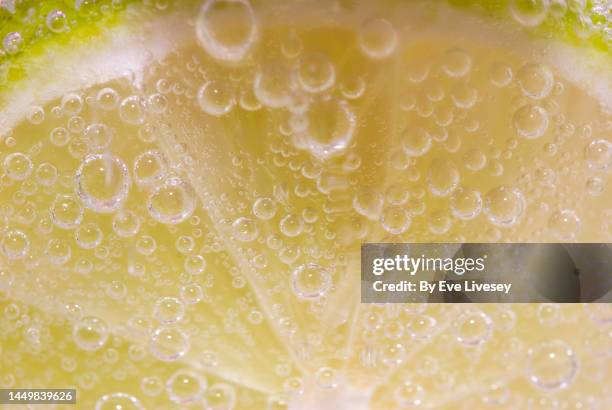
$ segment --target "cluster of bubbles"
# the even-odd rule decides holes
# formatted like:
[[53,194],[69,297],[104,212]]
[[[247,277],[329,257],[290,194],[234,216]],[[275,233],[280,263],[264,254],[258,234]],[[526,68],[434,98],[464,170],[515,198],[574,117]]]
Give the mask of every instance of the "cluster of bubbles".
[[581,39],[601,38],[608,44],[612,44],[612,31],[609,23],[612,18],[612,12],[606,0],[587,1],[583,0],[509,0],[509,14],[515,22],[522,26],[529,28],[537,27],[547,23],[561,25],[571,25],[572,32]]

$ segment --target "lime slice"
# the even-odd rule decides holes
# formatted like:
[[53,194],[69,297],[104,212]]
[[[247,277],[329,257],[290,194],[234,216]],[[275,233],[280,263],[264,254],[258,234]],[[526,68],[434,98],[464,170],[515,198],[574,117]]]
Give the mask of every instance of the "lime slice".
[[0,388],[78,388],[78,408],[115,409],[142,408],[266,409],[531,408],[607,408],[611,310],[607,305],[493,305],[359,304],[361,242],[608,242],[612,234],[610,221],[612,146],[611,8],[604,2],[544,0],[417,2],[407,1],[108,1],[80,0],[73,2],[1,2],[0,119]]

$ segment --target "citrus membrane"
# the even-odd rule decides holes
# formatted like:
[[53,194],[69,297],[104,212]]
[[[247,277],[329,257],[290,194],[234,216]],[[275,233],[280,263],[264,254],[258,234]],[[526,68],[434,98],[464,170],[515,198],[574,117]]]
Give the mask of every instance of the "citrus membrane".
[[610,7],[605,2],[553,1],[468,2],[330,1],[294,2],[231,0],[183,1],[85,1],[2,2],[0,74],[0,305],[0,388],[78,388],[78,408],[331,409],[608,407],[612,313],[607,304],[429,305],[421,303],[374,305],[359,304],[361,242],[608,242],[611,236],[612,102],[610,68]]

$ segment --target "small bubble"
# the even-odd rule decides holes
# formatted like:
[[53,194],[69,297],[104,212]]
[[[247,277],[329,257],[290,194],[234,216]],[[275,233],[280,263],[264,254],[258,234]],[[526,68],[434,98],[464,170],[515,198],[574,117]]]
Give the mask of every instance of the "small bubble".
[[520,68],[517,73],[517,78],[519,86],[524,95],[531,98],[539,100],[548,96],[553,88],[554,84],[554,76],[548,67],[538,63],[528,63]]
[[201,399],[207,386],[207,380],[196,373],[188,370],[179,370],[170,376],[166,383],[166,388],[169,399],[175,403],[184,404],[193,403]]
[[218,81],[208,81],[198,90],[197,99],[200,108],[208,114],[219,117],[228,113],[232,110],[236,103],[236,102],[233,90],[228,83]]
[[586,146],[584,156],[590,166],[597,169],[607,169],[612,163],[612,143],[606,140],[602,139],[597,139],[592,141]]
[[96,402],[95,406],[95,410],[145,410],[145,408],[137,398],[132,395],[125,393],[119,392],[117,393],[107,394],[103,396]]
[[176,250],[180,252],[180,253],[187,254],[191,253],[195,246],[195,242],[193,238],[189,236],[184,235],[180,236],[176,239],[175,246]]
[[149,150],[138,155],[134,160],[133,171],[134,179],[138,185],[147,186],[159,182],[166,174],[166,166],[162,153],[156,150]]
[[236,389],[231,385],[224,383],[216,383],[213,385],[208,387],[205,392],[204,400],[207,410],[233,410],[236,404]]
[[113,137],[113,131],[107,126],[103,124],[98,123],[87,126],[84,132],[84,138],[90,148],[95,151],[101,151],[105,150],[109,147]]
[[147,200],[147,207],[151,216],[159,222],[166,224],[177,224],[184,221],[192,214],[195,209],[196,203],[195,193],[192,187],[181,179],[177,177],[173,177],[168,179],[154,190]]
[[281,219],[279,224],[281,232],[285,235],[289,237],[296,237],[302,233],[304,224],[302,219],[299,215],[295,214],[288,214]]
[[199,255],[190,255],[185,258],[184,265],[185,270],[188,274],[193,275],[198,275],[203,273],[206,267],[206,261],[203,256]]
[[141,223],[140,218],[135,212],[128,210],[123,210],[118,212],[113,216],[112,223],[113,231],[119,236],[125,238],[133,237],[135,235],[139,232]]
[[471,188],[460,187],[452,194],[450,202],[450,208],[452,213],[456,218],[464,220],[470,220],[478,216],[482,208],[482,200],[480,192]]
[[33,106],[28,110],[27,117],[28,122],[35,125],[41,124],[44,121],[45,117],[45,112],[43,108],[38,106]]
[[121,119],[126,123],[132,125],[139,125],[143,123],[145,118],[145,104],[142,98],[138,96],[129,96],[122,100],[119,106],[119,114]]
[[196,283],[189,283],[191,284],[184,285],[181,289],[180,294],[182,299],[185,304],[191,305],[196,304],[203,300],[204,296],[203,291],[200,285]]
[[163,390],[163,382],[159,377],[155,376],[148,376],[143,378],[140,385],[142,391],[146,396],[153,397],[159,396]]
[[162,297],[155,302],[153,313],[154,317],[160,322],[166,324],[174,323],[180,321],[183,317],[185,312],[185,308],[183,304],[179,299],[172,297]]
[[108,286],[106,290],[107,295],[113,299],[117,300],[121,300],[122,299],[126,296],[127,292],[127,288],[125,284],[119,281],[116,281],[116,280],[111,282]]
[[565,342],[561,340],[554,340],[542,342],[529,349],[528,353],[527,376],[530,382],[539,387],[546,390],[555,390],[566,388],[574,379],[578,368],[578,364],[573,349]]
[[548,12],[549,4],[549,0],[510,0],[510,13],[514,20],[519,24],[526,27],[534,27],[539,25],[546,19]]
[[166,112],[168,107],[168,99],[162,94],[156,93],[149,96],[147,100],[147,105],[151,112],[155,114],[162,114]]
[[382,212],[380,220],[382,226],[385,231],[391,234],[395,235],[399,235],[405,232],[410,228],[411,222],[411,218],[407,211],[403,207],[399,206],[390,206],[392,207],[385,208]]
[[381,18],[375,18],[364,22],[359,29],[358,36],[359,47],[364,54],[373,59],[383,59],[388,57],[395,52],[398,41],[398,35],[394,27],[388,20]]
[[49,139],[52,144],[58,147],[62,147],[67,145],[71,141],[71,136],[67,129],[63,127],[56,127],[51,131]]
[[255,14],[248,0],[207,0],[201,7],[196,20],[196,33],[199,43],[209,55],[215,59],[231,63],[238,63],[248,55],[258,37],[258,28]]
[[81,96],[77,94],[73,93],[69,93],[62,96],[61,106],[63,111],[72,115],[76,115],[80,113],[83,107],[83,100]]
[[113,212],[118,209],[127,198],[131,182],[127,166],[120,158],[109,154],[96,154],[86,156],[79,166],[76,173],[77,193],[79,197],[83,202],[86,207],[96,212],[105,213]]
[[442,59],[442,69],[448,76],[457,78],[459,77],[463,77],[468,74],[472,66],[472,60],[469,54],[465,50],[457,48],[447,50]]
[[315,374],[315,379],[318,386],[323,389],[335,389],[338,385],[338,375],[336,370],[330,367],[320,367]]
[[85,317],[80,320],[74,325],[72,335],[77,346],[84,350],[93,351],[100,349],[107,341],[109,334],[108,328],[105,322],[100,318],[89,316],[91,317]]
[[506,227],[510,226],[516,223],[523,213],[525,206],[525,201],[523,195],[520,190],[506,186],[500,186],[490,190],[485,197],[485,204],[484,209],[485,213],[491,222],[497,226]]
[[321,53],[310,53],[305,55],[301,58],[298,73],[298,79],[303,89],[308,92],[313,93],[318,93],[326,90],[333,86],[336,78],[335,69],[333,64],[325,54]]
[[277,206],[275,202],[272,198],[266,197],[261,197],[256,200],[253,205],[252,209],[253,213],[258,219],[265,220],[269,220],[273,218],[276,214],[277,210]]
[[155,330],[152,335],[150,345],[151,351],[159,360],[166,361],[173,361],[178,359],[186,354],[190,347],[187,335],[179,328],[163,326]]
[[409,380],[405,380],[393,392],[393,397],[395,401],[400,407],[405,408],[420,407],[425,397],[425,389],[419,384],[413,382]]
[[491,337],[492,329],[492,320],[488,315],[481,311],[472,311],[461,315],[454,324],[455,330],[455,335],[457,339],[461,344],[472,347],[482,345]]
[[232,225],[233,233],[234,238],[242,242],[251,242],[257,238],[259,231],[257,224],[253,219],[245,217],[240,217],[234,221]]
[[21,259],[25,257],[29,251],[30,247],[30,241],[27,235],[23,232],[19,230],[10,230],[5,232],[0,243],[0,248],[5,256],[10,259]]
[[428,152],[432,145],[431,136],[423,128],[409,128],[402,132],[400,143],[406,154],[412,157],[418,157],[422,156]]
[[68,230],[73,229],[79,225],[80,225],[83,219],[84,211],[80,203],[72,196],[58,194],[55,198],[50,209],[52,222],[59,228]]
[[539,106],[527,104],[518,109],[513,116],[513,124],[516,131],[519,136],[529,139],[533,139],[538,138],[544,135],[548,128],[549,122],[548,114],[545,109]]
[[114,89],[110,88],[104,88],[97,92],[96,98],[96,102],[97,106],[106,111],[110,111],[115,109],[119,104],[120,95]]
[[294,144],[301,148],[308,149],[311,154],[316,157],[322,159],[326,159],[337,156],[344,153],[353,139],[357,121],[355,114],[350,108],[346,101],[331,98],[318,100],[311,104],[305,114],[296,117],[302,120],[303,126],[294,127]]
[[137,240],[136,245],[136,249],[140,254],[148,256],[153,254],[157,248],[157,244],[156,240],[152,237],[148,235],[143,235]]
[[431,163],[428,173],[427,179],[429,188],[431,193],[436,196],[446,196],[453,192],[460,182],[460,174],[455,165],[451,161],[435,160]]
[[23,44],[23,40],[22,35],[18,32],[10,32],[4,36],[2,45],[7,54],[11,55],[19,52]]
[[22,181],[28,178],[32,172],[33,168],[32,162],[30,158],[26,155],[20,152],[16,152],[5,156],[3,163],[3,167],[6,174],[9,178],[18,181]]
[[328,270],[320,265],[313,263],[309,263],[300,266],[293,271],[292,276],[292,286],[295,293],[299,298],[306,299],[316,299],[325,295],[331,287],[332,281],[331,276]]
[[548,221],[548,226],[551,232],[556,239],[567,241],[574,240],[580,229],[580,220],[573,210],[565,209],[566,210],[555,211],[550,217]]
[[490,67],[489,71],[489,75],[490,81],[495,87],[502,88],[508,86],[512,82],[513,76],[512,68],[508,65],[504,63],[495,63]]
[[362,77],[358,76],[354,76],[346,78],[341,82],[340,87],[342,95],[346,98],[350,100],[355,100],[361,97],[364,93],[366,89],[366,82]]

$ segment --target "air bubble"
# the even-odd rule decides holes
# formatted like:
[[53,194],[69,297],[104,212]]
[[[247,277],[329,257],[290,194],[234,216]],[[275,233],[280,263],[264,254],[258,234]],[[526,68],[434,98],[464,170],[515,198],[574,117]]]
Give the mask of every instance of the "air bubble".
[[417,407],[421,406],[425,397],[425,389],[419,384],[413,382],[409,380],[405,380],[393,392],[393,397],[396,403],[402,408],[408,408]]
[[375,18],[364,22],[359,29],[358,36],[359,47],[364,54],[373,59],[383,59],[388,57],[396,51],[398,40],[398,35],[394,27],[388,20],[381,18]]
[[577,374],[578,364],[573,349],[565,342],[561,340],[553,340],[540,343],[528,350],[527,376],[530,382],[539,387],[546,390],[556,390],[566,388],[573,380]]
[[74,325],[72,334],[75,342],[79,348],[89,351],[94,351],[100,349],[105,344],[109,334],[108,328],[105,322],[100,318],[89,316],[91,317],[85,317],[80,320]]
[[10,32],[4,36],[2,45],[7,54],[11,55],[19,52],[23,44],[23,39],[22,35],[18,32]]
[[242,217],[235,220],[232,225],[233,233],[234,238],[242,242],[250,242],[256,239],[259,233],[259,230],[256,223],[252,218]]
[[295,214],[288,214],[281,219],[279,224],[281,232],[285,235],[289,237],[296,237],[302,233],[304,224],[302,219],[299,215]]
[[489,71],[489,75],[490,81],[495,87],[502,88],[507,86],[511,83],[513,79],[513,75],[512,68],[508,65],[504,63],[495,63],[490,67]]
[[5,156],[3,163],[3,167],[6,174],[9,178],[18,181],[22,181],[28,178],[32,172],[33,168],[32,162],[30,158],[26,155],[20,152],[16,152]]
[[180,329],[173,327],[164,326],[155,330],[151,338],[150,345],[151,351],[155,357],[163,361],[173,361],[178,359],[186,354],[190,347],[187,335]]
[[495,225],[503,227],[507,227],[516,223],[523,213],[525,206],[525,200],[523,195],[520,190],[506,186],[500,186],[490,190],[485,197],[484,211],[490,221]]
[[5,256],[10,259],[21,259],[25,257],[29,251],[30,247],[30,241],[27,235],[23,232],[19,230],[10,230],[5,232],[0,243],[0,248]]
[[213,80],[205,83],[198,91],[197,98],[198,103],[201,109],[208,114],[218,117],[222,116],[228,113],[232,110],[236,103],[234,92],[228,83]]
[[138,96],[130,96],[121,101],[119,109],[120,118],[126,123],[132,125],[139,125],[143,123],[145,118],[145,104],[142,98]]
[[154,306],[153,315],[158,321],[162,323],[167,324],[178,322],[183,318],[185,312],[185,308],[183,304],[179,299],[172,297],[162,297],[156,301]]
[[87,127],[84,132],[84,138],[91,150],[97,151],[101,151],[105,150],[109,147],[113,137],[113,133],[111,129],[107,126],[103,124],[97,123],[96,124],[92,124]]
[[299,141],[298,145],[309,150],[312,155],[318,158],[327,159],[344,153],[352,142],[357,121],[356,116],[344,100],[330,99],[322,99],[311,104],[302,119],[304,123],[303,129],[298,129],[294,130]]
[[472,65],[472,60],[469,54],[464,49],[455,48],[447,51],[444,55],[442,61],[442,66],[443,70],[448,76],[456,78],[463,77],[470,72]]
[[161,185],[157,187],[147,200],[147,207],[151,216],[159,222],[166,224],[177,224],[184,221],[192,214],[195,209],[196,202],[195,193],[192,187],[181,179],[177,177],[172,177],[167,180]]
[[470,220],[478,216],[482,208],[482,200],[480,192],[471,188],[460,187],[452,194],[450,202],[450,208],[452,213],[456,218],[464,220]]
[[79,166],[76,173],[77,193],[79,197],[86,207],[96,212],[105,213],[113,212],[119,208],[127,198],[129,191],[131,181],[126,164],[117,156],[106,154],[100,154],[88,155]]
[[140,229],[140,218],[135,212],[128,210],[122,210],[114,215],[112,220],[112,224],[113,230],[117,235],[121,237],[126,238],[132,237],[138,233]]
[[213,385],[208,387],[205,392],[204,400],[207,410],[233,410],[236,404],[236,391],[234,387],[225,383],[216,383]]
[[313,93],[319,93],[328,89],[334,85],[336,76],[334,66],[327,56],[322,53],[310,53],[303,56],[300,61],[298,72],[298,79],[303,89],[308,92]]
[[555,211],[550,217],[548,221],[548,226],[551,232],[556,239],[567,241],[570,241],[575,239],[580,229],[580,219],[573,210],[565,209],[566,210]]
[[513,116],[513,124],[517,134],[521,137],[529,139],[535,139],[544,135],[548,128],[549,122],[548,114],[546,110],[540,106],[528,104],[518,109]]
[[423,128],[409,128],[402,132],[400,142],[402,147],[407,154],[412,157],[419,157],[424,155],[428,152],[432,145],[431,136]]
[[215,59],[233,63],[239,62],[247,56],[257,39],[258,35],[258,27],[252,7],[247,0],[208,0],[202,6],[196,19],[196,32],[199,43],[209,55]]
[[455,334],[457,341],[464,345],[472,347],[482,345],[490,338],[492,331],[492,320],[488,315],[481,311],[474,311],[472,312],[468,312],[460,316],[454,324],[455,330]]
[[597,169],[607,169],[612,163],[612,143],[606,140],[602,139],[597,139],[592,141],[586,146],[584,154],[585,158],[590,166]]
[[119,392],[117,393],[107,394],[103,396],[96,402],[95,406],[95,410],[145,410],[145,408],[137,398],[132,395],[125,393]]
[[58,194],[55,198],[50,208],[51,218],[54,224],[61,229],[73,229],[80,225],[83,219],[84,211],[80,203],[73,197],[69,195],[62,195]]
[[531,98],[539,100],[548,96],[553,88],[554,84],[554,76],[548,67],[538,63],[529,63],[520,68],[517,73],[517,78],[519,86],[524,95]]
[[114,89],[110,88],[104,88],[97,92],[96,99],[96,103],[98,107],[106,111],[114,110],[118,106],[120,97],[118,93]]
[[399,235],[405,232],[410,228],[411,222],[411,218],[407,211],[403,207],[399,206],[392,206],[383,210],[380,219],[381,224],[384,230],[389,233],[395,235]]
[[546,18],[548,13],[549,1],[547,0],[510,0],[510,14],[517,23],[523,26],[530,27],[535,27],[542,23]]
[[181,404],[186,404],[193,403],[201,399],[207,386],[207,380],[194,372],[187,370],[179,370],[170,376],[166,383],[166,390],[171,401]]
[[147,186],[159,182],[166,174],[166,166],[162,153],[156,150],[149,150],[138,155],[134,160],[133,171],[134,179],[138,185]]
[[292,276],[292,285],[294,293],[301,299],[316,299],[325,295],[329,290],[332,283],[331,276],[328,270],[322,266],[315,263],[309,263],[300,266],[293,271]]
[[436,196],[446,196],[453,192],[460,182],[460,174],[455,165],[451,161],[435,160],[431,163],[428,173],[427,179],[429,188],[431,193]]
[[272,198],[266,197],[261,197],[256,200],[253,205],[252,209],[253,213],[258,219],[265,220],[269,220],[275,216],[277,211],[277,206],[275,202]]

